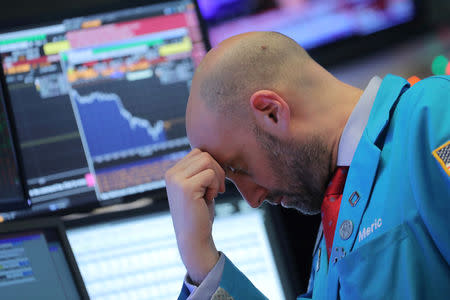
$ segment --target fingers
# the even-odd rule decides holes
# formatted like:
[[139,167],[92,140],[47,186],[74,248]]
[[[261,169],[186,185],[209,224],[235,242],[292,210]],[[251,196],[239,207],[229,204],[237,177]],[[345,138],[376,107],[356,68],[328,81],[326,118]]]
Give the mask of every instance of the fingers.
[[205,199],[208,204],[213,202],[214,198],[218,195],[220,187],[220,183],[217,179],[217,175],[214,170],[210,169],[206,169],[198,173],[188,179],[189,184],[193,186],[201,186],[202,195],[197,195],[197,196]]
[[[216,195],[217,197],[217,193],[221,193],[225,191],[225,172],[215,159],[208,153],[202,151],[198,149],[194,149],[175,165],[168,173],[173,174],[178,177],[182,181],[187,180],[205,170],[209,169],[213,171],[217,182],[214,182],[214,189],[213,187],[204,186],[205,190],[208,188],[213,190],[208,192]],[[210,182],[211,185],[213,182]]]
[[212,225],[214,217],[214,198],[220,190],[224,188],[224,172],[218,163],[209,154],[198,149],[194,149],[165,173],[167,195],[178,245],[182,260],[186,267],[189,275],[196,282],[200,283],[206,276],[216,263],[218,259],[219,255],[212,238]]
[[204,170],[208,169],[212,169],[217,177],[218,181],[220,182],[219,189],[222,193],[225,188],[225,172],[215,159],[214,160],[210,154],[206,152],[201,152],[191,158],[191,160],[184,170],[184,175],[187,179],[195,175]]
[[191,151],[184,157],[171,168],[169,169],[169,173],[178,173],[182,170],[186,168],[190,163],[193,157],[194,157],[200,153],[202,152],[200,150],[196,148]]

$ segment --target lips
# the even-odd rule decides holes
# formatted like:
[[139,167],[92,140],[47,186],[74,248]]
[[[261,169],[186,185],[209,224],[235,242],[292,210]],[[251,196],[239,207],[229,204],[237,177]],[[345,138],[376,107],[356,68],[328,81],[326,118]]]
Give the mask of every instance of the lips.
[[276,198],[274,202],[273,203],[273,204],[278,205],[280,205],[281,204],[284,197],[283,196],[279,196],[281,197]]
[[267,196],[266,194],[265,200],[272,205],[281,205],[282,202],[284,198],[284,196],[273,197],[273,195],[269,194]]

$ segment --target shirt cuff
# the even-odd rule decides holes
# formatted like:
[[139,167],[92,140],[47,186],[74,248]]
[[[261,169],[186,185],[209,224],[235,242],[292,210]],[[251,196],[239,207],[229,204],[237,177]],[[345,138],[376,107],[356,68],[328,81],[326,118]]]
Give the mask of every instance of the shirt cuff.
[[199,299],[210,299],[214,293],[215,293],[219,286],[223,271],[225,262],[225,257],[223,253],[219,252],[220,256],[218,261],[205,278],[199,286],[194,285],[188,275],[185,276],[184,283],[190,292],[188,299],[192,300]]

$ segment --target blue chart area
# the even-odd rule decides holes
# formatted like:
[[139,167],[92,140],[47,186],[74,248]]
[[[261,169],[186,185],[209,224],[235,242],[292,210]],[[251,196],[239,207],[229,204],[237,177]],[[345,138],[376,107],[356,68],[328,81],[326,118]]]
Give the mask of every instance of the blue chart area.
[[122,101],[118,95],[111,93],[94,92],[85,96],[79,95],[74,89],[71,92],[72,99],[76,104],[78,111],[79,119],[82,125],[86,141],[88,145],[89,151],[92,157],[135,149],[167,141],[164,129],[164,121],[159,120],[152,124],[147,120],[133,116],[124,106]]

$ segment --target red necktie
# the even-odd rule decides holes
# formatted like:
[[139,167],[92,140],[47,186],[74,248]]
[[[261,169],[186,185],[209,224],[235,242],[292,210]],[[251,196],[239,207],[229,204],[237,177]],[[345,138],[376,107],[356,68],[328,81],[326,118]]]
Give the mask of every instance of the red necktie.
[[340,205],[343,191],[349,167],[345,166],[346,167],[341,166],[336,168],[337,169],[327,188],[321,208],[323,230],[325,238],[328,256],[329,259],[331,253],[336,225],[339,213]]

